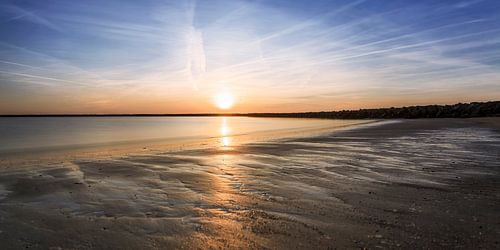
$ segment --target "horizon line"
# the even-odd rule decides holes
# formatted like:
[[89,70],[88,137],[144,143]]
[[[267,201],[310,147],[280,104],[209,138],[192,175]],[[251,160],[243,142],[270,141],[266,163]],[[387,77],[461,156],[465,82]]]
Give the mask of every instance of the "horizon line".
[[437,104],[419,105],[391,107],[367,108],[347,110],[314,111],[292,112],[256,112],[234,113],[73,113],[59,114],[55,113],[37,114],[0,114],[0,117],[87,117],[110,116],[162,116],[173,117],[180,116],[184,117],[189,116],[245,116],[275,114],[297,114],[320,113],[348,112],[366,110],[378,110],[387,109],[408,108],[423,107],[432,106],[438,106],[442,107],[447,106],[463,105],[478,104],[482,104],[496,102],[500,102],[500,100],[496,101],[473,102],[463,103],[462,102],[451,104]]

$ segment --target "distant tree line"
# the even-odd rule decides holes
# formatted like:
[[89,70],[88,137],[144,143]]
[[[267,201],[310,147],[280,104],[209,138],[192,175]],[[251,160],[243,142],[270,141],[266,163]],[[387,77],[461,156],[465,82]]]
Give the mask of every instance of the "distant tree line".
[[341,119],[382,119],[405,118],[409,119],[422,118],[460,118],[500,116],[500,101],[493,101],[489,102],[483,102],[461,103],[450,105],[434,105],[420,106],[398,107],[370,109],[332,111],[293,113],[252,113],[246,115],[256,117],[285,117],[308,118]]
[[293,113],[205,113],[183,114],[29,114],[7,115],[0,115],[0,117],[72,117],[117,116],[163,116],[168,117],[191,116],[238,116],[261,117],[280,117],[303,118],[345,119],[381,119],[404,118],[414,119],[415,118],[458,118],[481,117],[487,117],[500,116],[500,101],[493,101],[489,102],[483,102],[461,103],[450,105],[440,105],[412,106],[408,107],[367,109],[334,111],[311,112]]

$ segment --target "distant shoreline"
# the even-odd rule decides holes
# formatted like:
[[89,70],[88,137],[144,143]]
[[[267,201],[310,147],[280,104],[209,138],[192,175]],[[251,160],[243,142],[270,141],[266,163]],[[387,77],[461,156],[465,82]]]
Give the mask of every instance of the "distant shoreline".
[[397,107],[334,111],[303,112],[285,113],[195,113],[173,114],[8,114],[0,115],[0,117],[202,117],[225,116],[262,117],[299,118],[345,119],[405,119],[428,118],[460,118],[483,117],[496,117],[500,116],[500,101],[492,101],[488,102],[481,102],[461,103],[450,105],[433,105],[417,106]]

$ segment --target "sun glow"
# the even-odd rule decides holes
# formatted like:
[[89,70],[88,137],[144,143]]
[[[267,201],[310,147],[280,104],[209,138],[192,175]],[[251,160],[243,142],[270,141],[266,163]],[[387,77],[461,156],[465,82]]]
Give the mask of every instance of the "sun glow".
[[235,102],[235,98],[231,93],[227,92],[220,92],[222,93],[218,93],[215,98],[215,104],[218,108],[223,109],[230,109],[228,108],[234,107],[233,106]]

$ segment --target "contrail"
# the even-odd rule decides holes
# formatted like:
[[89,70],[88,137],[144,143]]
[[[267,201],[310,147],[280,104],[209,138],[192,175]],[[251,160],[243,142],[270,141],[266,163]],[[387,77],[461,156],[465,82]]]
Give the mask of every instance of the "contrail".
[[29,65],[23,64],[7,61],[0,60],[0,63],[8,64],[18,66],[30,68],[35,69],[42,69],[41,67],[37,67]]
[[74,81],[61,79],[48,77],[41,76],[28,74],[22,73],[12,72],[4,71],[0,70],[0,73],[18,76],[20,76],[34,78],[46,80],[56,81],[61,82],[72,83],[84,86],[88,86],[88,85],[83,83]]

